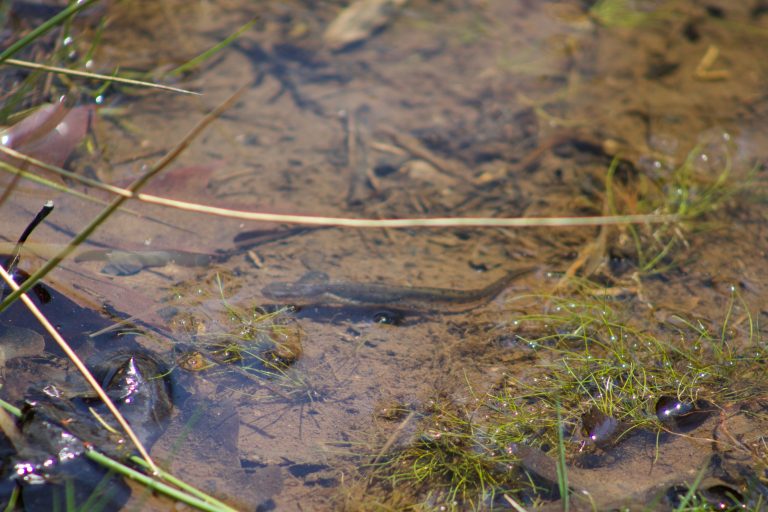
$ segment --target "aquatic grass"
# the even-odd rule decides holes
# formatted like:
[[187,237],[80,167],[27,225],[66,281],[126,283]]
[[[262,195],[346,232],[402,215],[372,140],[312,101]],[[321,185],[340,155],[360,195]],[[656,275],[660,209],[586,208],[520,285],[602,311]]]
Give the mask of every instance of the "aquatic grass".
[[[491,438],[482,427],[473,423],[470,412],[457,409],[456,405],[438,398],[433,401],[431,413],[425,416],[420,434],[416,440],[409,445],[382,457],[381,461],[371,466],[374,480],[396,489],[404,483],[431,495],[435,505],[451,509],[482,508],[483,503],[490,503],[505,493],[514,494],[521,486],[511,471],[516,461],[516,457],[502,448],[494,445]],[[428,496],[424,502],[431,501]]]
[[258,17],[251,20],[237,29],[231,34],[218,43],[200,54],[168,72],[169,75],[176,76],[189,72],[200,66],[212,57],[217,53],[230,45],[235,41],[243,34],[252,28],[258,20]]
[[[568,510],[566,460],[596,444],[610,447],[638,429],[659,435],[670,430],[655,414],[659,398],[672,397],[688,403],[703,399],[719,408],[766,395],[768,379],[763,369],[767,351],[740,296],[734,291],[716,328],[708,328],[700,322],[676,322],[674,327],[653,328],[655,322],[637,317],[632,301],[612,299],[593,293],[594,286],[581,279],[573,289],[581,293],[540,296],[532,302],[544,305],[542,312],[518,316],[507,328],[540,333],[519,339],[539,356],[539,363],[522,377],[506,375],[504,380],[475,411],[439,403],[425,413],[416,438],[408,445],[378,456],[373,478],[389,483],[390,489],[410,488],[423,503],[459,509],[478,505],[477,497],[500,492],[514,499],[539,493],[534,483],[524,479],[513,469],[520,466],[509,447],[522,444],[550,453],[558,466],[557,482],[564,509]],[[596,413],[616,421],[613,427],[593,440],[586,428],[587,417]],[[496,473],[501,466],[507,468],[504,477]]]
[[28,33],[10,45],[0,53],[0,64],[12,57],[54,28],[67,20],[77,13],[85,9],[96,2],[98,0],[79,0],[79,1],[71,3],[61,11],[36,27]]
[[234,328],[229,334],[240,340],[251,342],[266,342],[270,344],[280,345],[280,340],[296,336],[300,337],[299,328],[297,324],[290,322],[289,314],[294,310],[288,306],[281,307],[273,311],[266,311],[260,308],[256,307],[247,312],[231,304],[225,296],[224,286],[221,276],[217,273],[215,278],[219,293],[221,302],[227,312],[230,322]]
[[702,467],[697,473],[696,477],[689,487],[687,492],[681,499],[679,505],[675,509],[676,512],[681,512],[689,509],[688,504],[695,499],[696,492],[704,477],[707,467]]
[[[614,308],[607,307],[604,299],[597,300],[588,297],[560,299],[544,296],[543,298],[554,303],[548,313],[525,315],[519,320],[544,324],[549,332],[536,339],[525,339],[530,347],[555,356],[552,363],[542,364],[541,368],[557,383],[571,383],[563,389],[575,389],[588,396],[610,398],[609,403],[617,403],[612,393],[617,392],[624,396],[655,394],[659,392],[676,390],[682,396],[686,391],[694,399],[694,391],[708,382],[733,380],[734,372],[748,370],[763,359],[765,348],[758,338],[750,320],[747,337],[738,349],[722,335],[730,330],[734,305],[739,299],[735,294],[729,302],[720,329],[714,333],[700,325],[680,322],[677,329],[680,340],[662,338],[647,328],[634,327],[629,321],[630,311],[621,313]],[[726,390],[717,392],[723,398],[733,398]]]
[[597,0],[589,9],[589,15],[595,20],[602,25],[609,28],[637,28],[648,25],[654,22],[659,22],[673,19],[675,13],[669,7],[662,4],[660,8],[647,11],[642,11],[637,8],[637,3],[630,0]]
[[19,487],[14,487],[10,497],[8,503],[4,509],[4,512],[11,512],[15,510],[17,506],[20,495],[20,491]]
[[[68,25],[77,13],[95,3],[97,0],[88,0],[80,2],[72,2],[66,7],[48,20],[35,27],[28,33],[11,44],[0,54],[0,66],[8,63],[9,59],[13,62],[20,62],[14,56],[37,41],[55,27],[60,26],[64,27],[59,42],[63,40],[63,34],[68,32]],[[44,94],[48,94],[51,88],[50,75],[39,69],[32,69],[30,73],[22,79],[20,83],[14,86],[14,90],[6,94],[3,99],[3,105],[0,109],[0,120],[7,122],[14,113],[18,113],[19,106],[27,100],[29,94],[38,87],[43,79],[42,88]],[[62,44],[57,44],[53,55],[61,59],[66,59],[62,52]]]
[[648,21],[649,17],[647,13],[640,12],[632,7],[632,3],[628,0],[598,0],[590,9],[589,13],[603,25],[611,27],[636,27]]
[[[32,70],[21,82],[9,96],[4,98],[3,105],[0,111],[0,119],[8,121],[12,113],[17,112],[19,107],[44,78],[42,93],[49,97],[52,84],[51,78],[52,73],[62,77],[81,77],[102,82],[102,84],[92,97],[97,97],[112,83],[116,83],[151,88],[185,94],[199,94],[185,89],[119,76],[115,73],[107,75],[73,69],[54,65],[14,58],[19,53],[57,26],[62,26],[59,42],[51,55],[54,60],[65,61],[71,60],[64,52],[70,51],[65,44],[60,43],[69,35],[72,20],[77,13],[94,4],[97,0],[86,0],[77,2],[72,2],[60,12],[39,25],[10,45],[0,55],[0,65],[10,66]],[[79,62],[88,62],[92,56],[104,28],[103,24],[99,29],[84,59],[79,59]],[[65,82],[64,87],[69,91],[74,89],[73,83]]]
[[185,334],[188,338],[178,342],[177,349],[181,354],[179,360],[186,358],[191,364],[178,363],[185,369],[195,371],[205,371],[209,375],[247,376],[250,380],[259,382],[263,386],[272,387],[260,381],[287,369],[301,355],[301,329],[291,316],[292,308],[286,306],[268,312],[258,307],[244,309],[234,305],[227,299],[222,278],[217,272],[215,280],[219,295],[219,302],[223,307],[222,318],[206,322],[184,313],[185,322],[192,326]]
[[[679,248],[689,246],[685,236],[694,229],[705,229],[707,220],[717,220],[712,214],[720,210],[737,196],[745,199],[756,196],[755,187],[758,167],[752,167],[742,176],[735,176],[733,165],[733,155],[736,149],[728,134],[715,143],[697,145],[691,150],[682,164],[666,174],[653,177],[641,176],[631,183],[634,189],[625,193],[632,197],[635,204],[631,204],[630,213],[653,213],[674,217],[674,221],[659,224],[653,227],[627,225],[627,231],[634,243],[636,264],[640,274],[661,273],[680,264]],[[605,178],[605,195],[608,211],[613,215],[619,215],[625,207],[619,204],[615,176],[620,162],[615,158],[607,170]]]

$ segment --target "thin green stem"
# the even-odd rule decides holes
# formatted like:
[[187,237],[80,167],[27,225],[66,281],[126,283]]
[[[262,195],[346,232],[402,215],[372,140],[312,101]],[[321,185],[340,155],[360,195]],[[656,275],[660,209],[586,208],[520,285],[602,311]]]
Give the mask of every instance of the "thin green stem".
[[564,512],[569,512],[569,493],[565,452],[565,447],[560,403],[559,405],[559,401],[556,405],[558,442],[558,455],[557,466],[558,484]]
[[0,64],[17,53],[50,30],[78,12],[88,7],[99,0],[79,0],[72,3],[60,12],[49,19],[32,30],[26,35],[5,49],[0,55]]
[[168,74],[176,76],[191,70],[197,67],[215,54],[229,45],[242,34],[254,26],[258,19],[259,18],[254,18],[239,28],[232,34],[212,47],[174,69],[169,72]]
[[210,503],[163,483],[118,462],[95,450],[90,450],[86,452],[86,456],[91,460],[126,477],[130,478],[155,491],[161,493],[186,504],[207,512],[236,512],[234,509],[221,503],[217,504]]
[[[220,510],[225,511],[235,511],[233,509],[224,503],[179,479],[164,470],[160,469],[159,476],[164,480],[171,483],[190,494],[212,505],[219,507]],[[131,457],[131,461],[149,470],[149,467],[143,459],[135,455]]]

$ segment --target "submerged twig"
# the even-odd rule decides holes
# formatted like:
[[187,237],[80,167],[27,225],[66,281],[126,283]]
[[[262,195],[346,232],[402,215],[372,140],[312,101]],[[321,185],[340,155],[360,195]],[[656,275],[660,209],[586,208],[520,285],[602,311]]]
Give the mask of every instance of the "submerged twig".
[[416,411],[411,411],[391,434],[372,461],[371,465],[377,464],[388,450],[389,450],[403,431],[411,422],[416,415]]
[[[108,205],[109,203],[50,180],[0,160],[0,171],[11,173],[14,177],[7,191],[8,195],[19,179],[24,178],[30,181],[79,198],[104,206]],[[24,163],[48,170],[58,174],[103,190],[109,190],[110,185],[104,184],[56,166],[38,160],[0,144],[0,153],[5,153],[20,160]],[[153,222],[176,229],[183,230],[186,229],[124,207],[121,212],[138,217],[147,219]],[[6,195],[5,192],[0,199],[0,207]]]

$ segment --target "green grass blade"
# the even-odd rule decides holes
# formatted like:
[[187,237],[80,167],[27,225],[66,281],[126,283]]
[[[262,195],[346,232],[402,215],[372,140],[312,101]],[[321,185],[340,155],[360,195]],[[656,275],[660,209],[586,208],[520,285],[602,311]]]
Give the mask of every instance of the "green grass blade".
[[259,18],[255,18],[250,21],[239,28],[232,34],[223,40],[207,50],[172,70],[168,74],[175,76],[185,73],[197,67],[221,50],[225,48],[245,32],[254,26],[258,19]]
[[675,510],[675,512],[679,512],[685,510],[689,503],[693,498],[703,478],[707,467],[702,467],[698,473],[694,481],[690,486],[687,493],[681,500],[678,506]]
[[79,0],[76,2],[72,3],[60,12],[35,28],[26,35],[5,49],[0,55],[0,64],[17,53],[50,30],[78,12],[88,7],[99,0]]
[[155,491],[166,495],[176,500],[201,510],[208,512],[237,512],[226,505],[222,506],[210,503],[156,480],[146,475],[124,465],[95,450],[90,450],[86,452],[86,456],[93,461],[126,477],[130,478]]
[[565,453],[565,447],[561,411],[560,405],[558,402],[556,405],[557,422],[558,444],[557,474],[558,476],[558,485],[564,511],[569,512],[569,493]]
[[[198,489],[177,478],[171,474],[160,469],[160,477],[170,483],[178,487],[184,491],[212,505],[219,507],[220,510],[232,511],[234,510],[222,502]],[[137,456],[132,456],[131,461],[149,470],[149,468],[146,462],[141,458]]]

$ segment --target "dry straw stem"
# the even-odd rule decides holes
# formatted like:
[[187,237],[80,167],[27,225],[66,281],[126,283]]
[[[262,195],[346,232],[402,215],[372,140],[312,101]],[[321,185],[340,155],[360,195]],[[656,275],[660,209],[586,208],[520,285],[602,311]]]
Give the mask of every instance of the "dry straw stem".
[[[153,195],[141,193],[96,181],[58,167],[50,165],[6,147],[0,146],[0,151],[29,165],[44,169],[88,185],[114,194],[124,199],[132,198],[143,202],[161,205],[181,210],[244,220],[293,224],[335,226],[362,228],[458,227],[466,226],[481,227],[555,227],[590,226],[625,224],[658,224],[678,221],[677,215],[623,215],[584,217],[485,218],[464,218],[456,217],[434,218],[385,219],[343,218],[318,216],[277,214],[236,210],[165,198]],[[0,163],[0,169],[46,185],[40,178],[32,173]]]
[[118,76],[105,75],[41,64],[9,58],[3,62],[6,64],[29,69],[42,70],[66,75],[86,78],[108,82],[114,82],[163,90],[185,94],[200,95],[200,93],[161,84],[131,79]]
[[48,261],[36,272],[29,277],[19,288],[7,296],[0,304],[0,312],[4,311],[8,306],[39,281],[67,257],[83,242],[110,216],[130,197],[136,193],[144,184],[175,160],[205,128],[238,100],[245,91],[247,86],[243,86],[231,96],[201,120],[174,148],[164,156],[142,176],[126,189],[130,196],[119,195],[95,218],[81,232],[76,235],[64,249]]
[[136,447],[155,475],[160,471],[150,457],[147,451],[128,423],[82,361],[48,320],[25,293],[20,292],[20,288],[4,268],[0,265],[0,274],[5,281],[16,293],[20,293],[20,298],[25,305],[70,359],[99,397],[105,404]]

